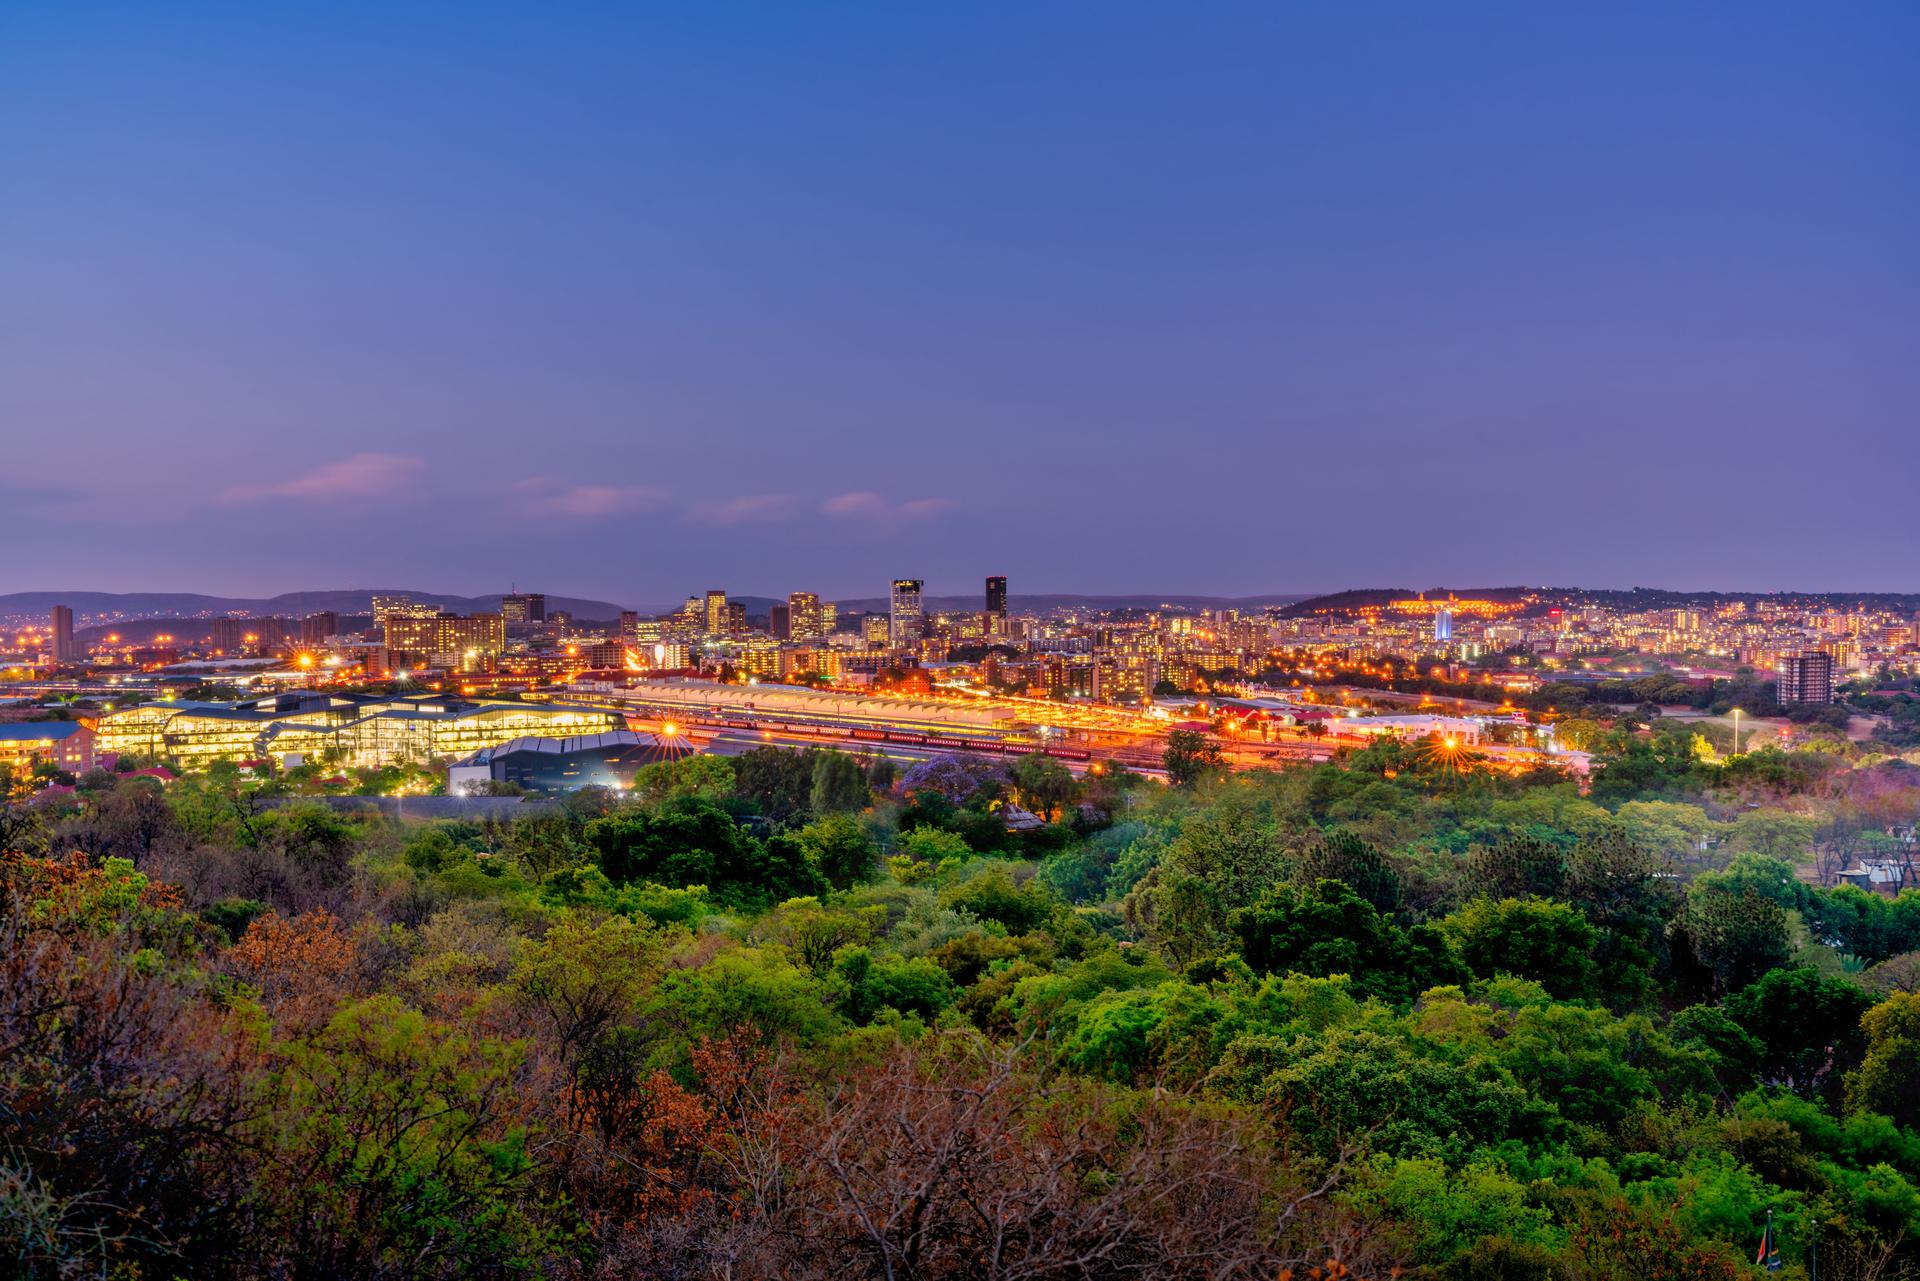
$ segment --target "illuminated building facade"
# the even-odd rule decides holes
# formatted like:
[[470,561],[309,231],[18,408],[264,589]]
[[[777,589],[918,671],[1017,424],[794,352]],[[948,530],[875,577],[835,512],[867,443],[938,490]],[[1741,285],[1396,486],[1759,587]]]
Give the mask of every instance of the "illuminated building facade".
[[541,625],[547,621],[546,599],[543,593],[510,593],[502,597],[500,613],[504,623],[509,626]]
[[392,662],[417,661],[436,667],[474,669],[485,659],[498,657],[505,649],[505,623],[501,614],[468,615],[436,614],[428,617],[390,616],[384,626],[385,644]]
[[567,736],[623,729],[623,719],[617,712],[553,703],[479,702],[430,696],[378,699],[297,692],[241,703],[152,703],[107,714],[99,723],[94,749],[174,760],[186,768],[202,768],[216,761],[275,757],[288,764],[320,759],[363,769],[459,756],[521,736]]
[[1827,652],[1806,652],[1783,655],[1777,661],[1777,699],[1782,705],[1803,704],[1827,704],[1833,701],[1834,677],[1834,657]]
[[656,620],[644,618],[636,611],[622,611],[619,621],[620,638],[630,646],[637,647],[650,645],[660,640],[663,633],[663,624]]
[[894,649],[905,649],[917,644],[923,632],[924,618],[922,604],[924,581],[916,579],[896,579],[891,582],[887,643]]
[[95,733],[85,725],[72,721],[0,723],[0,764],[12,765],[19,772],[29,771],[37,763],[48,762],[69,773],[80,774],[93,767],[95,759]]
[[991,638],[1004,637],[1008,631],[1007,580],[1005,576],[990,576],[985,579],[985,596],[984,629],[987,636]]
[[374,595],[371,599],[372,616],[376,626],[383,626],[390,618],[431,618],[440,613],[439,607],[428,603],[415,601],[412,597],[405,595]]
[[788,596],[789,637],[795,641],[822,640],[832,630],[828,614],[830,606],[824,608],[818,595],[811,592],[794,592]]

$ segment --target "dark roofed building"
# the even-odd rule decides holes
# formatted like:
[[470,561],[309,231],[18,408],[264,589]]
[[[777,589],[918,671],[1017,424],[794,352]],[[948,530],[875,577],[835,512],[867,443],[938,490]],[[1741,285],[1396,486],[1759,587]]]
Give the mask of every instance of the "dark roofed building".
[[685,756],[691,750],[683,740],[666,739],[655,735],[622,730],[563,738],[528,736],[478,750],[448,768],[448,793],[459,795],[487,782],[512,784],[532,792],[570,791],[594,785],[623,789],[631,787],[635,773],[644,766]]

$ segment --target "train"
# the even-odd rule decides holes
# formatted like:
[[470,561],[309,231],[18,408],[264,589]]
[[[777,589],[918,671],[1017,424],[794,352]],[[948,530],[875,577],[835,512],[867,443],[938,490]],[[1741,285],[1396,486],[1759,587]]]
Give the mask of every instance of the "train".
[[1047,747],[994,740],[952,737],[902,730],[832,725],[800,724],[766,720],[725,719],[705,722],[713,726],[750,732],[777,732],[846,739],[856,742],[906,745],[1012,756],[1039,754],[1074,762],[1092,761],[1092,752],[1086,749],[1065,747]]

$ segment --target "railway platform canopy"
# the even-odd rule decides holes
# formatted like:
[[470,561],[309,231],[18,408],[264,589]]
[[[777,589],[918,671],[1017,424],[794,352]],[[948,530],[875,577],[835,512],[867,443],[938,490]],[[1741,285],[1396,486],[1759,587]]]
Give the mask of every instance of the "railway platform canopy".
[[637,706],[722,714],[757,714],[908,727],[1012,731],[1020,719],[1015,709],[981,701],[903,698],[808,689],[800,686],[727,684],[693,679],[641,679],[626,683],[592,683],[573,686],[577,692]]

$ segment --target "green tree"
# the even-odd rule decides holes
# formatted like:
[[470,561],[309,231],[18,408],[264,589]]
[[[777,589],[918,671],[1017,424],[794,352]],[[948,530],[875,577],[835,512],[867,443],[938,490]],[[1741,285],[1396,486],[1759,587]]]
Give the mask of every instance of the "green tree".
[[1846,1103],[1851,1112],[1873,1111],[1889,1116],[1896,1124],[1920,1131],[1920,993],[1896,992],[1867,1011],[1860,1022],[1868,1043],[1862,1063],[1846,1078]]
[[1429,987],[1458,981],[1466,976],[1441,933],[1425,924],[1403,931],[1341,881],[1320,880],[1312,888],[1286,884],[1273,886],[1250,906],[1231,913],[1228,924],[1239,939],[1241,956],[1257,973],[1298,973],[1316,976],[1350,975],[1356,992],[1403,1004]]
[[1478,977],[1491,978],[1503,973],[1534,980],[1559,1000],[1588,999],[1596,994],[1597,969],[1592,955],[1597,933],[1579,910],[1567,904],[1537,899],[1493,899],[1477,898],[1439,924],[1464,964]]
[[700,754],[644,766],[636,771],[632,791],[634,798],[648,805],[660,805],[682,798],[696,798],[717,804],[724,802],[735,790],[735,777],[732,763],[724,757]]
[[1123,903],[1123,913],[1131,926],[1179,965],[1227,950],[1233,945],[1227,924],[1228,913],[1252,903],[1262,891],[1283,877],[1286,865],[1273,829],[1247,812],[1236,809],[1194,817],[1161,855],[1160,863],[1136,884]]
[[777,823],[804,820],[810,812],[812,783],[815,765],[813,752],[766,746],[748,751],[732,759],[735,776],[734,794],[753,807],[755,811]]
[[1467,868],[1472,884],[1486,895],[1499,898],[1560,897],[1564,891],[1566,879],[1566,854],[1561,847],[1530,833],[1519,833],[1507,837],[1490,846],[1474,846],[1467,855]]
[[1175,786],[1190,786],[1203,779],[1217,775],[1225,768],[1224,758],[1218,747],[1200,733],[1186,730],[1176,730],[1169,733],[1161,764]]
[[856,819],[847,814],[833,813],[804,827],[796,834],[799,844],[812,864],[831,886],[841,890],[872,879],[876,871],[878,855],[877,847],[867,829]]
[[435,1022],[383,994],[342,1009],[315,1040],[292,1040],[276,1047],[280,1059],[255,1123],[271,1172],[259,1183],[274,1225],[272,1254],[315,1276],[454,1275],[484,1272],[502,1260],[532,1261],[542,1257],[553,1235],[536,1204],[527,1131],[513,1121],[513,1083],[527,1054],[524,1045],[510,1045]]
[[1338,880],[1344,883],[1381,912],[1394,912],[1400,905],[1402,886],[1401,879],[1394,867],[1377,848],[1347,829],[1336,829],[1317,836],[1299,852],[1292,877],[1299,884],[1309,886],[1322,879]]
[[1054,758],[1036,753],[1020,757],[1010,768],[1009,776],[1022,804],[1049,821],[1053,820],[1062,806],[1072,801],[1078,790],[1075,780],[1064,764]]
[[1769,970],[1785,965],[1792,952],[1785,910],[1753,891],[1698,884],[1689,893],[1673,928],[1716,991],[1727,992],[1747,986]]
[[811,809],[816,816],[857,812],[865,808],[871,799],[866,778],[858,762],[851,757],[839,752],[823,751],[815,755],[811,784]]
[[1727,1013],[1760,1044],[1762,1052],[1756,1066],[1764,1083],[1781,1085],[1811,1099],[1830,1086],[1837,1092],[1843,1074],[1858,1063],[1865,1048],[1860,1021],[1873,1000],[1853,981],[1825,977],[1811,969],[1773,969],[1746,987],[1729,995],[1724,1003]]

